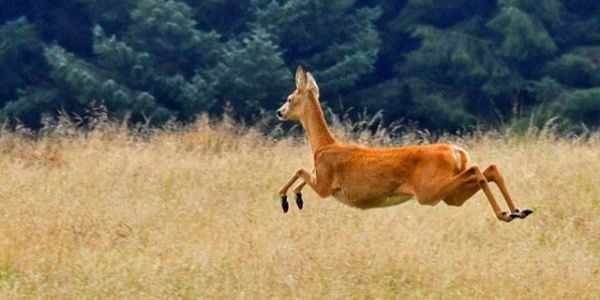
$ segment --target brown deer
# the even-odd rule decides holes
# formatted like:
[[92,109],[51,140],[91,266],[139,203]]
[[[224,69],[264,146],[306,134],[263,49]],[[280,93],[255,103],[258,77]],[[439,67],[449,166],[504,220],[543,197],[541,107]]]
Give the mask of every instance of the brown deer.
[[[299,66],[295,73],[296,90],[287,98],[287,102],[277,110],[278,117],[283,120],[296,120],[300,121],[306,133],[314,157],[314,169],[312,173],[302,169],[297,170],[291,178],[280,190],[281,204],[285,214],[288,210],[287,191],[299,178],[303,181],[294,188],[297,205],[301,210],[303,206],[302,190],[307,183],[321,198],[332,196],[350,206],[363,209],[396,205],[414,198],[421,204],[435,205],[442,200],[448,205],[461,206],[479,190],[483,190],[497,218],[508,223],[515,218],[526,218],[533,211],[529,209],[520,210],[506,188],[504,179],[496,165],[492,164],[482,172],[478,166],[469,164],[469,157],[466,151],[456,146],[446,144],[418,145],[390,148],[371,148],[341,142],[335,139],[327,126],[319,101],[319,89],[314,77]],[[502,211],[490,189],[488,182],[496,182],[511,212]]]

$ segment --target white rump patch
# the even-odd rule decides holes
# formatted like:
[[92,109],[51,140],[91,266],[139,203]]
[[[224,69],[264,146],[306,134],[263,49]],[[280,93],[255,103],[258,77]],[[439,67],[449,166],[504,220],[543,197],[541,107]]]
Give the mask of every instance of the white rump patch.
[[[467,152],[463,149],[457,146],[453,146],[454,150],[452,153],[454,158],[456,162],[456,167],[458,172],[461,172],[466,169],[467,166],[470,158],[469,157]],[[463,154],[464,156],[464,161],[463,158]]]

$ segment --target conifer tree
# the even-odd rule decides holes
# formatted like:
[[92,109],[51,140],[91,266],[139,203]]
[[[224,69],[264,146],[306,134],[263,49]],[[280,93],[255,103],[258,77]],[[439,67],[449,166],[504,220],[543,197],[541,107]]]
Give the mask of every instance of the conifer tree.
[[18,88],[26,85],[35,83],[35,79],[40,77],[36,73],[36,68],[44,68],[44,61],[40,54],[42,50],[43,45],[37,36],[34,30],[33,25],[24,18],[20,18],[9,22],[0,27],[0,40],[2,41],[0,45],[0,83],[0,106],[7,100],[13,99],[17,96],[16,92]]
[[454,1],[410,0],[391,1],[387,0],[241,0],[192,1],[188,0],[122,0],[10,1],[1,1],[0,15],[0,122],[12,122],[17,119],[36,127],[42,115],[54,115],[60,110],[79,114],[102,102],[116,118],[130,114],[134,122],[150,118],[157,124],[169,118],[190,122],[199,113],[219,114],[228,103],[239,119],[251,120],[276,107],[292,87],[291,70],[299,64],[305,65],[317,77],[325,104],[338,112],[351,108],[372,113],[383,109],[386,122],[409,118],[430,129],[452,131],[480,122],[491,124],[524,124],[533,113],[542,125],[545,119],[557,116],[565,126],[597,126],[597,90],[599,86],[600,2],[577,0],[467,0]]
[[47,76],[48,67],[43,56],[44,45],[36,33],[33,25],[26,18],[22,17],[12,21],[9,21],[0,27],[0,121],[13,122],[17,119],[28,124],[34,124],[41,114],[48,111],[50,106],[55,109],[59,106],[57,102],[57,92],[53,89],[46,89],[50,80]]
[[[408,53],[405,60],[397,65],[397,70],[401,78],[406,80],[412,92],[413,102],[418,105],[420,114],[419,118],[426,125],[432,126],[440,129],[444,127],[455,129],[474,125],[475,115],[484,116],[491,114],[488,101],[481,103],[480,98],[494,97],[510,91],[506,89],[513,89],[518,85],[505,62],[495,53],[493,44],[489,41],[458,31],[438,29],[428,26],[417,26],[413,31],[413,36],[421,40],[420,47]],[[428,116],[440,115],[434,119],[427,120]],[[418,80],[408,80],[411,78],[418,78]],[[449,118],[441,118],[446,114]]]
[[222,103],[232,103],[237,112],[249,118],[259,115],[262,110],[267,109],[273,110],[279,105],[286,94],[290,89],[289,85],[292,81],[291,72],[285,67],[281,51],[277,45],[273,43],[270,34],[261,29],[256,29],[240,41],[236,40],[230,41],[219,64],[208,72],[213,78],[218,78],[215,82],[216,98]]
[[135,9],[131,12],[132,22],[127,34],[126,40],[135,49],[143,49],[153,56],[152,60],[155,66],[160,67],[161,71],[168,75],[175,75],[179,73],[187,77],[193,75],[195,68],[216,63],[220,49],[219,36],[216,32],[204,32],[197,29],[192,10],[184,1],[164,0],[139,0]]
[[167,109],[161,107],[157,104],[154,96],[145,91],[137,91],[121,84],[108,76],[99,69],[67,52],[59,46],[51,46],[45,50],[46,58],[51,67],[51,75],[65,97],[71,95],[81,109],[92,109],[96,106],[103,104],[118,117],[123,117],[127,113],[131,112],[135,118],[145,117],[164,122],[170,114]]
[[600,46],[593,47],[579,47],[560,56],[551,61],[546,64],[546,71],[549,75],[563,83],[575,87],[589,87],[600,86]]
[[500,13],[493,18],[488,24],[490,28],[502,34],[503,36],[500,53],[504,56],[515,60],[520,63],[533,61],[535,66],[535,61],[543,61],[556,52],[557,48],[553,40],[541,22],[516,7],[510,6],[506,6],[501,9]]
[[209,1],[187,1],[188,5],[193,9],[196,22],[199,29],[205,31],[215,31],[227,39],[232,39],[241,34],[246,34],[251,31],[251,23],[256,19],[254,11],[260,1],[254,0],[213,0]]
[[107,37],[101,27],[97,26],[94,31],[95,38],[94,51],[97,56],[97,64],[109,73],[115,81],[132,89],[144,91],[155,98],[158,104],[173,112],[181,120],[191,120],[197,112],[209,110],[214,103],[214,95],[211,87],[201,75],[197,74],[186,79],[180,72],[170,76],[156,60],[154,55],[147,52],[137,51],[125,42],[117,39],[115,36]]
[[315,1],[286,0],[288,1],[264,1],[268,3],[258,7],[255,25],[263,28],[274,37],[274,42],[280,46],[283,52],[286,65],[291,66],[302,64],[308,67],[314,73],[323,89],[324,99],[331,98],[347,93],[361,78],[373,71],[380,47],[380,40],[375,23],[380,14],[380,9],[367,7],[357,8],[354,0]]
[[131,12],[136,6],[137,0],[105,0],[101,1],[93,0],[75,0],[75,2],[82,4],[86,13],[89,17],[92,24],[99,25],[112,34],[122,34],[132,22],[131,17]]
[[577,89],[564,94],[550,105],[549,111],[551,115],[560,117],[563,121],[567,121],[572,127],[577,129],[584,126],[590,128],[596,128],[600,127],[600,87],[597,87],[589,89]]

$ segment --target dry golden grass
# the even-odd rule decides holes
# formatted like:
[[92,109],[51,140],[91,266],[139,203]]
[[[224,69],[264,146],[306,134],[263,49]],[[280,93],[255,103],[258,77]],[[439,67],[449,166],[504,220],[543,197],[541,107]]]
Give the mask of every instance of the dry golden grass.
[[[32,141],[5,132],[0,135],[0,298],[53,298],[68,299],[91,298],[225,299],[234,298],[443,298],[600,299],[600,213],[599,206],[600,138],[579,141],[544,135],[534,138],[483,135],[462,139],[445,139],[469,149],[473,160],[484,166],[494,161],[501,168],[518,203],[536,210],[529,218],[507,224],[497,221],[481,192],[460,208],[444,206],[428,207],[411,202],[394,207],[361,211],[329,199],[320,199],[306,188],[304,211],[293,207],[287,215],[282,214],[276,191],[298,167],[312,166],[308,145],[293,139],[270,140],[251,130],[238,133],[227,122],[211,126],[203,119],[194,130],[158,133],[150,138],[133,137],[118,130],[100,130],[84,136],[58,136]],[[398,141],[405,144],[413,138]]]

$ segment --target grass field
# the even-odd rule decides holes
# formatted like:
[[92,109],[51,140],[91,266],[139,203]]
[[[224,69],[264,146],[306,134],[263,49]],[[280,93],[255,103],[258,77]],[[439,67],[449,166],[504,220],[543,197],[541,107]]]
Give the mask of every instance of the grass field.
[[[499,165],[518,204],[536,210],[532,217],[507,224],[497,221],[481,192],[459,208],[441,205],[430,207],[411,202],[398,206],[363,211],[348,207],[332,199],[320,199],[312,192],[305,189],[305,208],[301,212],[295,206],[284,216],[276,192],[298,167],[311,168],[310,150],[302,139],[285,138],[274,140],[247,129],[240,133],[228,123],[210,124],[204,119],[193,130],[156,132],[152,137],[131,135],[117,129],[97,130],[86,136],[65,133],[34,140],[4,131],[0,136],[0,299],[38,298],[73,299],[90,298],[207,299],[324,298],[344,299],[383,298],[441,298],[600,299],[600,137],[583,140],[560,138],[548,133],[521,137],[498,134],[480,134],[465,138],[441,138],[443,142],[453,142],[469,150],[473,160],[484,167],[493,162]],[[391,141],[365,136],[354,137],[362,142],[406,144],[424,139],[417,134]],[[350,135],[338,128],[337,135],[347,139]]]

